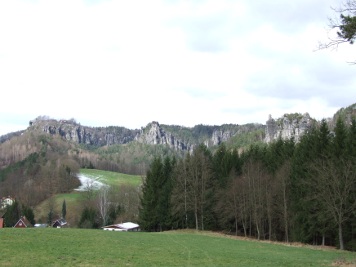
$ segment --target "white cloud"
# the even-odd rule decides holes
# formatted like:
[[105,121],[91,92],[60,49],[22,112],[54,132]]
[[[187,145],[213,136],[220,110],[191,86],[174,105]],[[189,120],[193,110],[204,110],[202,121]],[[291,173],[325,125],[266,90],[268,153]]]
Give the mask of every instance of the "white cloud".
[[347,63],[355,48],[346,44],[337,51],[324,51],[314,52],[319,40],[326,40],[327,16],[333,13],[329,6],[335,6],[336,1],[301,1],[297,3],[288,3],[278,0],[267,3],[263,1],[186,1],[182,0],[172,1],[82,1],[78,0],[54,1],[41,0],[33,1],[14,0],[0,2],[0,86],[2,94],[0,109],[0,134],[27,127],[28,121],[40,115],[48,115],[55,118],[75,118],[84,125],[98,126],[117,125],[137,129],[155,119],[161,123],[191,126],[201,123],[208,124],[264,122],[270,114],[277,117],[289,112],[308,112],[313,116],[319,118],[331,116],[339,108],[352,104],[356,96],[354,91],[356,80],[353,69]]

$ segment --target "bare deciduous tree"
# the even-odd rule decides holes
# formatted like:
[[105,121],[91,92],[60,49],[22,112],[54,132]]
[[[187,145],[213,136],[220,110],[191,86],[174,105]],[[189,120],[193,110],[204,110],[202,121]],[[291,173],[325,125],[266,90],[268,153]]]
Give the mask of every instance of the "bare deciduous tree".
[[257,234],[257,238],[260,239],[262,235],[263,228],[262,227],[262,222],[264,215],[265,191],[264,187],[265,178],[264,176],[266,172],[261,162],[254,162],[251,158],[243,165],[243,177],[244,175],[248,184],[249,197],[249,201],[251,209],[251,214],[253,222],[256,228]]
[[174,176],[175,182],[175,186],[172,193],[171,202],[173,206],[173,216],[178,218],[182,218],[182,223],[183,227],[188,228],[188,210],[190,210],[190,203],[191,203],[190,199],[191,197],[188,190],[188,177],[187,160],[182,160],[178,162],[178,163],[175,169]]
[[[356,38],[356,0],[347,0],[338,8],[333,8],[334,12],[341,16],[333,18],[329,18],[329,28],[332,35],[331,38],[329,35],[329,41],[325,43],[319,43],[318,50],[332,48],[337,49],[340,44],[347,43],[353,44]],[[349,63],[356,64],[356,61]]]
[[285,236],[285,241],[289,243],[289,211],[288,192],[289,184],[290,170],[291,166],[289,161],[287,161],[280,167],[276,174],[276,176],[279,186],[279,193],[281,201],[281,210],[283,221]]
[[323,204],[322,208],[324,213],[331,214],[338,227],[339,241],[340,249],[344,250],[343,231],[343,223],[350,218],[350,216],[356,211],[356,199],[351,197],[356,193],[352,191],[356,189],[356,178],[355,163],[354,161],[345,159],[330,159],[328,160],[319,160],[314,164],[313,169],[316,175],[312,177],[309,185],[313,187],[315,194],[315,198],[321,199]]
[[101,216],[103,225],[104,227],[107,223],[108,219],[108,213],[110,204],[109,199],[109,187],[107,186],[102,186],[99,191],[98,198],[98,204],[99,212]]

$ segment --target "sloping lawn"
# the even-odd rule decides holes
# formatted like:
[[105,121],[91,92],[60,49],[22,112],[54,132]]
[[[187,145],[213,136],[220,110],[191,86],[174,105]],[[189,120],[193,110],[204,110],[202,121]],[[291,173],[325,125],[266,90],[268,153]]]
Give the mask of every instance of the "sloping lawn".
[[138,186],[142,183],[141,178],[140,176],[136,175],[131,175],[115,172],[105,171],[94,169],[81,169],[79,173],[89,177],[90,178],[97,179],[102,182],[109,185],[120,185],[125,184],[129,185]]
[[320,250],[303,247],[296,247],[242,240],[204,234],[197,232],[173,232],[155,233],[133,232],[113,232],[98,230],[72,229],[21,229],[8,228],[0,230],[0,266],[275,266],[332,266],[333,262],[342,261],[356,264],[356,253],[333,250]]

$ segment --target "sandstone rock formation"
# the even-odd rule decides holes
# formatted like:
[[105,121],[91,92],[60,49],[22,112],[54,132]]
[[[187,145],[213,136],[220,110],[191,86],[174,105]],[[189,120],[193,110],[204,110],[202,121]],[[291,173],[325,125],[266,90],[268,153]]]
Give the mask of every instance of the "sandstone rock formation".
[[269,118],[266,123],[265,136],[265,142],[269,143],[280,138],[284,140],[292,138],[297,142],[298,142],[303,134],[308,131],[311,126],[313,121],[310,117],[308,113],[302,114],[286,114],[281,118],[274,120],[270,114]]
[[53,119],[43,120],[44,119],[38,120],[38,119],[30,122],[30,129],[36,129],[49,134],[54,135],[59,135],[66,140],[81,144],[84,144],[96,146],[101,146],[117,144],[124,144],[133,141],[135,137],[139,130],[130,130],[123,127],[92,127],[82,126],[72,121],[62,120],[58,121]]
[[218,145],[229,140],[232,136],[232,135],[231,131],[227,130],[228,131],[219,130],[215,130],[213,133],[211,140],[213,144],[214,145]]
[[113,126],[109,127],[89,127],[81,125],[72,120],[56,120],[45,118],[41,118],[31,121],[29,129],[35,129],[53,135],[59,135],[66,140],[81,144],[96,146],[108,146],[118,144],[126,144],[135,141],[141,143],[152,145],[165,145],[175,150],[192,152],[194,148],[202,142],[209,147],[218,145],[229,140],[232,136],[254,129],[265,127],[262,125],[244,126],[236,125],[232,124],[219,126],[211,126],[199,125],[191,128],[180,126],[165,126],[166,128],[171,129],[174,133],[167,131],[157,122],[151,122],[145,127],[138,130],[130,130],[126,128]]
[[[185,151],[192,152],[197,145],[203,143],[208,147],[216,146],[233,138],[238,138],[240,134],[244,134],[255,131],[265,131],[264,142],[270,142],[279,138],[285,139],[294,137],[297,142],[304,132],[309,129],[311,120],[309,114],[304,115],[296,114],[287,114],[282,118],[275,120],[270,116],[265,126],[260,124],[248,124],[244,125],[228,124],[217,126],[198,125],[191,128],[180,126],[161,125],[154,121],[139,130],[132,130],[122,127],[115,126],[105,127],[92,127],[82,126],[73,120],[57,120],[46,118],[39,118],[31,121],[29,129],[35,129],[53,135],[59,135],[66,140],[80,144],[84,144],[98,147],[119,144],[126,144],[132,142],[137,142],[150,145],[165,145],[177,151]],[[262,132],[258,140],[263,141]]]
[[154,122],[150,123],[145,129],[141,129],[140,133],[136,135],[135,140],[141,143],[143,143],[153,145],[159,144],[166,145],[178,151],[192,151],[193,147],[195,146],[188,143],[185,143],[182,141],[178,139],[170,133],[169,132],[165,132],[163,128],[161,127],[159,123],[154,121]]

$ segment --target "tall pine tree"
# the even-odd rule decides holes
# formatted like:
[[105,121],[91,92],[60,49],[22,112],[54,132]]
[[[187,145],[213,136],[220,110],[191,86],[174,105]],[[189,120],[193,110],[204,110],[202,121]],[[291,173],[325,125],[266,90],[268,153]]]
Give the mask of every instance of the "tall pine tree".
[[143,186],[141,201],[141,206],[139,210],[139,221],[141,228],[147,231],[162,231],[171,228],[171,206],[170,202],[173,184],[172,183],[172,177],[174,162],[175,161],[166,156],[163,163],[161,158],[155,157],[151,163],[149,171],[147,171],[146,177]]
[[62,204],[62,218],[65,219],[66,219],[66,212],[67,214],[66,209],[66,203],[65,198]]

